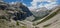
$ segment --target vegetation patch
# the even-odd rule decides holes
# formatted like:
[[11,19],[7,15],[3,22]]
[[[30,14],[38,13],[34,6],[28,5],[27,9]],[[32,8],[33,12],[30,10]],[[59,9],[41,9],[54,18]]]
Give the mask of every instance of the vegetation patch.
[[17,20],[16,25],[18,25],[19,27],[19,22]]
[[28,28],[25,26],[21,26],[21,28]]
[[44,25],[43,27],[47,27],[51,25],[52,24],[46,24],[48,25]]

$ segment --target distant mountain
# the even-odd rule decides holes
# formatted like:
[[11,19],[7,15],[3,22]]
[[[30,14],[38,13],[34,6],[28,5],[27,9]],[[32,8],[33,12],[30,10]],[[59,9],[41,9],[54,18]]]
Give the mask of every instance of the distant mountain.
[[36,18],[34,20],[40,19],[46,16],[50,13],[50,10],[46,9],[48,8],[43,7],[41,8],[39,8],[34,11],[31,11]]
[[33,15],[37,16],[38,17],[42,17],[44,15],[49,14],[49,10],[47,8],[43,7],[42,8],[38,8],[36,11],[32,11]]

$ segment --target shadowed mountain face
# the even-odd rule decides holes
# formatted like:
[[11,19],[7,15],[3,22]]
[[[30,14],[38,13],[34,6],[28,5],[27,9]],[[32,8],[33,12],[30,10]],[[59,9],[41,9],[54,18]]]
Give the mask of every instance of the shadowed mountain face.
[[[8,12],[7,13],[9,18],[6,19],[8,19],[13,18],[11,19],[18,20],[24,20],[28,17],[32,16],[33,15],[27,7],[20,3],[12,4],[7,4],[9,3],[5,4],[7,3],[4,4],[4,2],[1,2],[0,5],[0,10]],[[9,5],[9,6],[8,7],[8,5]]]
[[1,4],[0,8],[3,9],[7,8],[5,7],[7,6],[2,6]]
[[25,11],[26,13],[27,18],[28,17],[33,15],[28,8],[24,6],[20,6],[20,7],[24,13]]
[[18,20],[24,20],[28,17],[33,15],[28,8],[24,6],[20,6],[20,9],[24,12],[26,13],[20,13],[22,14],[18,13],[17,12]]
[[[24,6],[22,3],[17,3],[17,5],[15,5],[14,7],[19,8],[22,13],[17,13],[17,17],[16,18],[14,18],[15,20],[25,20],[28,17],[32,16],[33,15],[30,11],[26,6]],[[18,18],[17,17],[18,17]],[[16,19],[17,18],[17,19]]]

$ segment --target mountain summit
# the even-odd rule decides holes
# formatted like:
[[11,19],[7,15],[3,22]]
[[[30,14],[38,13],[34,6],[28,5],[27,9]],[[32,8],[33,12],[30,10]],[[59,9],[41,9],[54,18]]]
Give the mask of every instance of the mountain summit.
[[[9,3],[1,2],[2,0],[0,2],[0,11],[6,12],[4,14],[6,13],[7,15],[6,17],[7,17],[7,19],[10,19],[11,18],[15,20],[25,20],[28,17],[32,16],[33,14],[30,12],[30,10],[25,6],[21,3],[20,2],[16,2],[15,4],[8,4]],[[3,14],[2,12],[1,13]],[[7,16],[9,16],[7,17]],[[9,18],[8,18],[9,17]]]

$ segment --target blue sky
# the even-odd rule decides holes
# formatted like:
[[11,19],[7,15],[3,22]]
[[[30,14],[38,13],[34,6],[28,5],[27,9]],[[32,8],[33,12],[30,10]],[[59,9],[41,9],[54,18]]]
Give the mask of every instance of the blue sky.
[[[30,2],[32,2],[32,0],[23,0],[22,2],[26,4],[27,6],[31,6]],[[17,1],[21,2],[21,0],[3,0],[6,2],[16,2]]]
[[9,3],[10,2],[16,2],[16,1],[24,3],[25,5],[31,9],[33,8],[34,10],[34,8],[38,8],[42,7],[51,8],[58,5],[59,3],[60,5],[60,0],[4,0],[4,1]]

